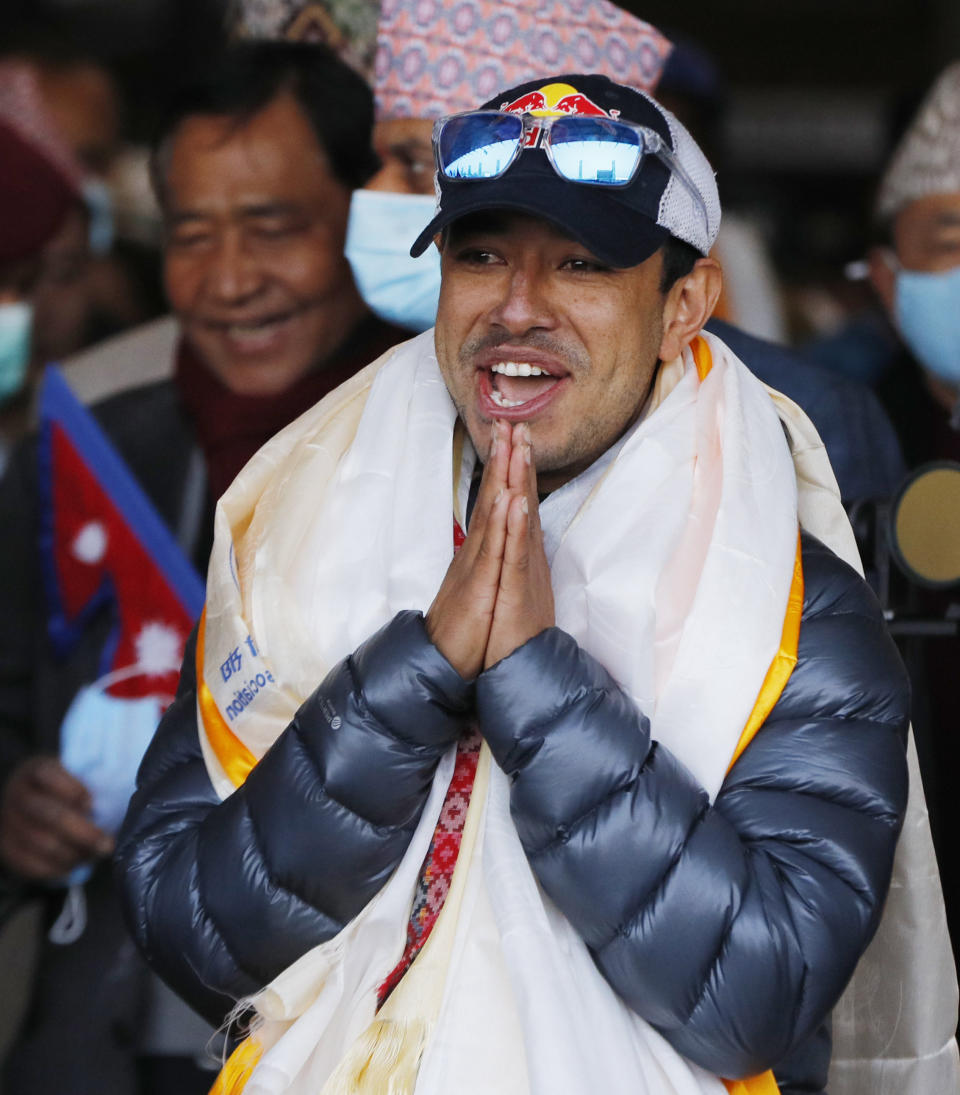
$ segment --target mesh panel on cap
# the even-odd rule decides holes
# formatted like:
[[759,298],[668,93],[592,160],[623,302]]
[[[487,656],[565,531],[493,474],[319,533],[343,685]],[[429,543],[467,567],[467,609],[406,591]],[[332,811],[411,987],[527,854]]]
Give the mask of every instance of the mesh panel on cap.
[[690,244],[704,255],[708,253],[716,239],[720,224],[721,210],[714,174],[708,161],[685,127],[668,112],[663,112],[669,126],[675,155],[683,166],[702,197],[706,212],[707,221],[705,225],[698,206],[688,189],[676,175],[672,174],[661,198],[657,223],[669,230],[670,234]]

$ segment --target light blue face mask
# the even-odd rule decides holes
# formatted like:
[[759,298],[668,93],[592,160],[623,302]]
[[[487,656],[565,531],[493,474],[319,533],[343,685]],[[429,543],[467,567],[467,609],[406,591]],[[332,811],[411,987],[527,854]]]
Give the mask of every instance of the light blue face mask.
[[0,404],[18,394],[23,388],[27,375],[30,358],[30,340],[32,317],[32,307],[24,301],[0,304]]
[[[61,763],[88,788],[92,800],[91,819],[97,826],[114,835],[119,829],[135,786],[136,775],[141,761],[158,725],[163,709],[163,701],[159,697],[127,698],[110,695],[106,690],[114,681],[129,674],[121,671],[80,689],[73,700],[60,727]],[[65,881],[72,886],[81,883],[91,874],[93,865],[86,863],[78,865]]]
[[89,219],[88,235],[90,250],[94,255],[101,256],[109,252],[113,245],[115,233],[114,220],[114,206],[112,192],[109,186],[100,179],[90,177],[83,181],[82,190],[84,202],[87,208]]
[[[164,708],[172,697],[149,696],[140,698],[115,697],[106,691],[113,683],[143,674],[143,668],[136,665],[111,673],[78,690],[60,726],[60,757],[62,765],[87,787],[92,799],[91,821],[114,836],[118,832],[135,786],[138,768],[155,732]],[[84,885],[93,873],[94,862],[79,863],[67,876],[50,885],[66,887],[63,908],[47,933],[50,942],[63,946],[75,943],[86,931],[87,909]]]
[[924,368],[956,390],[960,392],[960,265],[944,272],[930,273],[901,269],[896,272],[895,317],[900,333],[909,348]]
[[434,326],[440,289],[440,254],[432,246],[420,258],[412,258],[409,253],[410,246],[435,213],[435,200],[432,196],[384,192],[358,189],[352,195],[345,250],[359,292],[370,309],[384,320],[418,332]]

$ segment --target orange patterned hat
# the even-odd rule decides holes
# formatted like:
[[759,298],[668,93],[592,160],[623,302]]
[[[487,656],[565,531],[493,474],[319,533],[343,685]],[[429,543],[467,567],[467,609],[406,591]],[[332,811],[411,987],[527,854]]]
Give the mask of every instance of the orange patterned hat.
[[605,75],[616,82],[647,92],[655,88],[672,45],[654,27],[604,0],[434,0],[383,0],[378,34],[374,84],[378,118],[432,118],[476,107],[501,89],[555,72],[576,71]]

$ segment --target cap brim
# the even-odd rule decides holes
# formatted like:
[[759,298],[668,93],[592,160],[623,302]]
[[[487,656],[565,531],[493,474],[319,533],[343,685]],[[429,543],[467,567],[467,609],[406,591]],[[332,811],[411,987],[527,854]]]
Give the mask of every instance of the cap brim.
[[669,236],[669,232],[646,216],[618,201],[615,189],[577,184],[562,179],[550,169],[549,174],[509,172],[497,179],[484,181],[445,182],[442,208],[416,239],[410,251],[412,257],[420,256],[439,232],[464,216],[489,210],[511,210],[544,219],[584,246],[602,262],[621,269],[638,265],[654,254]]

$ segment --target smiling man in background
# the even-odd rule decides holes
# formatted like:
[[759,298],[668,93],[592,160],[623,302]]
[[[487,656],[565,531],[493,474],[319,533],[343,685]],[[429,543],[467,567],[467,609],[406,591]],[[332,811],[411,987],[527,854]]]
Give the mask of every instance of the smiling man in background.
[[[247,44],[218,59],[171,106],[155,153],[155,181],[166,219],[165,283],[182,328],[173,380],[133,389],[96,407],[100,425],[178,542],[186,565],[205,573],[216,500],[251,455],[272,435],[399,338],[397,331],[370,317],[353,285],[342,248],[351,191],[377,167],[370,146],[373,100],[363,80],[325,48],[286,44]],[[32,441],[18,452],[0,489],[0,513],[6,532],[2,540],[0,601],[6,622],[0,641],[0,860],[5,888],[15,899],[43,893],[53,921],[71,872],[95,860],[89,882],[72,887],[71,909],[87,907],[66,944],[44,946],[30,1014],[4,1075],[4,1092],[68,1091],[119,1094],[206,1091],[211,1075],[194,1064],[212,1032],[154,980],[150,984],[122,925],[108,861],[113,835],[91,822],[91,792],[58,759],[66,737],[101,743],[87,751],[114,753],[104,736],[114,722],[139,741],[149,738],[157,718],[114,694],[105,669],[115,650],[115,607],[108,596],[89,606],[66,651],[56,644],[47,618],[57,591],[44,584],[44,530],[54,528],[49,488]],[[140,756],[131,751],[111,807],[122,814]],[[74,544],[57,545],[72,559]]]
[[700,333],[720,293],[720,268],[708,256],[721,216],[711,168],[682,125],[645,95],[597,76],[563,75],[519,85],[437,129],[438,209],[412,252],[440,243],[442,282],[436,328],[401,346],[333,394],[249,464],[221,502],[203,620],[186,654],[179,692],[143,764],[118,851],[131,922],[146,956],[180,992],[217,1020],[246,997],[262,1018],[225,1067],[219,1091],[240,1091],[251,1075],[273,1091],[629,1093],[822,1092],[829,1060],[828,1016],[878,924],[906,799],[907,686],[875,600],[849,563],[857,555],[822,452],[795,406],[772,398],[719,339]]

